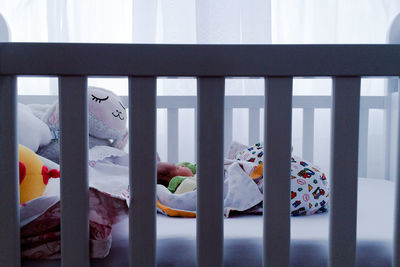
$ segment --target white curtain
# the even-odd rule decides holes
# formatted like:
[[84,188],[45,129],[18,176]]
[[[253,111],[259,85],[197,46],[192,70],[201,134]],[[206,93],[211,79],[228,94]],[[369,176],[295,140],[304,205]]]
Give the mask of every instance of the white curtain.
[[272,39],[272,43],[385,43],[388,26],[400,9],[400,2],[395,0],[327,0],[323,1],[315,0],[253,0],[249,1],[229,0],[212,1],[208,0],[88,0],[1,0],[0,11],[8,22],[12,33],[12,41],[50,42],[59,41],[82,42],[98,42],[181,43],[269,43]]
[[[159,43],[207,44],[211,43],[226,44],[256,44],[359,43],[385,43],[387,30],[394,17],[400,10],[400,1],[396,0],[297,0],[252,0],[248,1],[232,0],[115,0],[111,1],[101,0],[1,0],[0,10],[10,26],[11,41],[46,42]],[[328,170],[329,160],[329,126],[326,122],[330,111],[320,111],[316,116],[316,123],[321,125],[316,130],[315,162]],[[185,148],[194,146],[193,129],[193,111],[181,112],[180,129],[180,160],[194,161],[194,153]],[[185,79],[159,79],[158,84],[158,95],[196,95],[196,84],[195,79]],[[227,79],[226,84],[226,93],[230,95],[263,94],[263,79]],[[331,80],[327,79],[294,79],[294,94],[316,94],[329,95],[331,91]],[[19,93],[45,94],[56,91],[57,83],[55,79],[40,78],[19,79]],[[101,86],[114,90],[117,94],[127,94],[127,79],[90,79],[89,84]],[[247,125],[247,110],[235,110],[234,115],[240,119],[235,120],[233,138],[244,143],[248,142],[248,133],[241,130],[242,125]],[[362,95],[385,95],[382,78],[362,81]],[[162,158],[166,158],[166,141],[165,136],[166,116],[164,112],[159,112],[158,135],[159,152]],[[301,132],[301,111],[294,111],[293,144],[295,153],[302,154],[301,137],[294,133]],[[383,114],[372,114],[374,124],[369,127],[373,134],[382,135],[379,122]],[[371,145],[379,150],[380,144],[376,143]]]

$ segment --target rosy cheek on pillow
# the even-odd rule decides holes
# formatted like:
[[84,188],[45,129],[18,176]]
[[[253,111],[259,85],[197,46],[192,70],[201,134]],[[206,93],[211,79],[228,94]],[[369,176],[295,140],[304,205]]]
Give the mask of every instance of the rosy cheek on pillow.
[[126,124],[126,110],[120,105],[119,101],[110,97],[107,100],[100,103],[94,101],[90,98],[88,98],[88,108],[91,113],[98,119],[104,122],[108,127],[121,131],[125,130]]
[[178,176],[193,176],[193,175],[192,171],[188,168],[184,166],[178,166],[176,170],[176,171],[175,175]]

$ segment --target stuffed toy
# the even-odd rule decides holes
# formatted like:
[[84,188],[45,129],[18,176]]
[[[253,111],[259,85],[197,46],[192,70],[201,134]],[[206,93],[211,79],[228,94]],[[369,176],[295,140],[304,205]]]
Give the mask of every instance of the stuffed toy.
[[196,175],[188,177],[180,176],[176,176],[171,179],[168,188],[171,192],[172,193],[178,194],[182,194],[187,192],[191,192],[196,190],[197,186]]
[[[126,125],[127,119],[127,114],[126,109],[120,98],[110,91],[102,88],[94,87],[88,87],[88,116],[89,138],[89,148],[100,145],[107,146],[112,146],[122,150],[128,141],[128,130]],[[53,161],[59,163],[60,152],[59,143],[59,108],[58,103],[55,103],[40,117],[49,127],[51,131],[53,140],[51,140],[50,144],[40,147],[37,153],[40,155]]]
[[17,118],[18,138],[18,142],[23,145],[36,152],[40,146],[46,146],[51,142],[52,138],[51,132],[48,126],[41,120],[35,116],[29,107],[23,104],[18,103],[17,110],[18,114]]
[[20,204],[25,203],[33,199],[41,196],[45,190],[47,185],[50,178],[56,178],[60,177],[59,171],[55,169],[50,170],[45,166],[37,155],[31,150],[23,145],[19,145],[19,180],[20,200]]

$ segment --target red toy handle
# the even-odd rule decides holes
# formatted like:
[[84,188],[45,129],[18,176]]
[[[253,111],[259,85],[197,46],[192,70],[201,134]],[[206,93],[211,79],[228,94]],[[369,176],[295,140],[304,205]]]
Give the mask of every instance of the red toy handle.
[[50,178],[58,178],[60,177],[60,173],[59,170],[55,169],[51,169],[50,172],[46,166],[44,166],[42,167],[42,171],[43,181],[45,185],[47,185]]
[[24,163],[23,162],[19,162],[19,183],[20,185],[23,181],[26,175],[26,167]]

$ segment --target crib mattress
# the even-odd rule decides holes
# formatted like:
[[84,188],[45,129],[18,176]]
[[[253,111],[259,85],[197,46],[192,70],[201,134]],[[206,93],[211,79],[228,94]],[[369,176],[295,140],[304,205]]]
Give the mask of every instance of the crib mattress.
[[[391,262],[393,233],[394,209],[394,183],[388,181],[364,178],[359,180],[358,202],[357,243],[357,266],[390,266]],[[172,218],[157,214],[157,266],[195,266],[196,256],[196,223],[195,219],[183,218]],[[326,266],[328,257],[328,245],[329,213],[316,215],[291,218],[291,266]],[[225,219],[224,224],[225,247],[224,266],[262,266],[262,216],[256,215],[248,215]],[[128,266],[128,220],[124,220],[113,227],[113,240],[110,254],[104,259],[91,261],[91,266]],[[60,261],[25,261],[23,266],[58,266]]]

